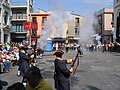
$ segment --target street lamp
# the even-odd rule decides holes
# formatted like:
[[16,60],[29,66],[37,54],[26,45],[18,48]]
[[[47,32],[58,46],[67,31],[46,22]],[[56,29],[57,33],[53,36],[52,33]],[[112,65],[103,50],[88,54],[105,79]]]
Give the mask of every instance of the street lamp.
[[[27,12],[28,14],[27,21],[31,22],[30,23],[30,30],[28,31],[29,35],[29,45],[31,48],[31,36],[32,32],[31,25],[32,20],[31,17],[32,19],[31,14],[31,5],[30,0],[28,0],[27,3]],[[33,0],[33,2],[34,2],[34,1]]]

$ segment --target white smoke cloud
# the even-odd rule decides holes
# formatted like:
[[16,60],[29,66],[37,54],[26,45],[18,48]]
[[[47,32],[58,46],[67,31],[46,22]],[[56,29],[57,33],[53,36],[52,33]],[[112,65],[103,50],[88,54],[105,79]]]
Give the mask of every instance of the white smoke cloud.
[[64,28],[63,26],[66,22],[67,24],[71,19],[72,21],[72,17],[70,13],[70,12],[63,11],[59,10],[54,10],[56,11],[52,11],[51,14],[51,22],[53,22],[53,23],[52,27],[53,25],[56,31],[54,32],[56,32],[55,35],[55,36],[59,37],[62,36],[62,35],[64,31],[63,32]]
[[65,23],[68,23],[72,18],[72,16],[70,12],[66,11],[65,10],[62,5],[62,4],[56,2],[54,5],[55,5],[55,6],[54,10],[50,11],[50,15],[49,18],[48,18],[44,28],[44,30],[42,30],[42,33],[40,39],[38,41],[39,45],[43,50],[45,45],[46,45],[48,37],[49,39],[51,35],[51,34],[55,34],[52,36],[61,37],[62,36],[64,31],[63,32],[64,28],[65,27],[63,27]]
[[82,20],[83,25],[80,30],[80,42],[87,44],[89,44],[93,43],[93,36],[95,33],[93,26],[94,18],[92,14],[91,15],[87,13],[84,14],[83,22]]

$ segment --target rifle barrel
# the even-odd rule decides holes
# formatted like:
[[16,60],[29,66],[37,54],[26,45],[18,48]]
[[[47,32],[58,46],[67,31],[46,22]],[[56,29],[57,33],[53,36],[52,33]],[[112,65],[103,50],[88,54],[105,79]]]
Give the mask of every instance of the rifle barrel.
[[75,57],[71,66],[72,67],[73,67],[78,57],[78,52]]

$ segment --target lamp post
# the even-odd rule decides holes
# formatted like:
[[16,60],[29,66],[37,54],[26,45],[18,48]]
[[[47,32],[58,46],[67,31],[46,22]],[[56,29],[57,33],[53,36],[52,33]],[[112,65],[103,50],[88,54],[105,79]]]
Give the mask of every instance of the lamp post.
[[29,36],[29,45],[31,48],[31,36],[32,32],[31,27],[31,20],[32,22],[31,17],[31,11],[30,7],[31,9],[30,4],[30,0],[27,0],[27,15],[28,13],[27,17],[27,21],[30,22],[30,28],[28,32],[29,33],[28,38]]
[[[31,27],[29,31],[30,33],[30,38],[29,45],[31,48],[31,39],[32,41],[31,37],[32,33],[32,29]],[[32,22],[31,17],[31,12],[30,15],[30,28],[31,26],[31,20]]]

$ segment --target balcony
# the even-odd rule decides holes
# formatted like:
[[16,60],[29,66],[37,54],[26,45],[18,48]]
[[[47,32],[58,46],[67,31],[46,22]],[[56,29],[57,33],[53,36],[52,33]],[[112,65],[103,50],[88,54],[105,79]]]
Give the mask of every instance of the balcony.
[[12,17],[12,21],[26,21],[27,19],[27,14],[13,14]]
[[26,31],[24,29],[20,30],[16,30],[16,29],[12,27],[11,31],[9,32],[14,33],[26,33]]

